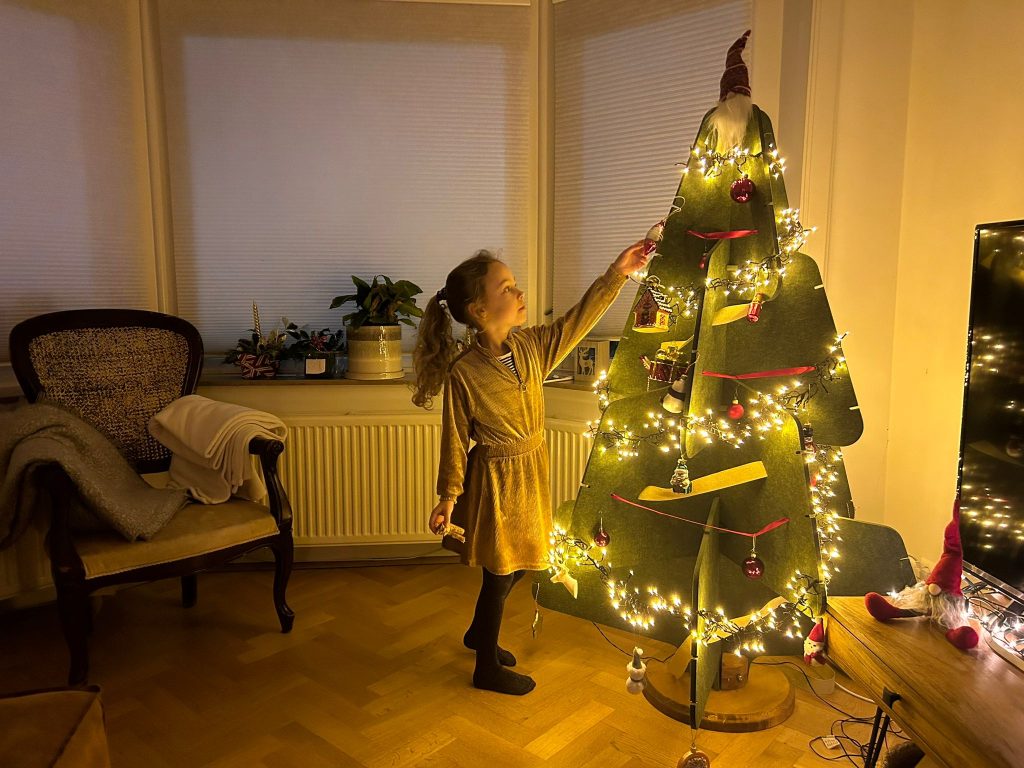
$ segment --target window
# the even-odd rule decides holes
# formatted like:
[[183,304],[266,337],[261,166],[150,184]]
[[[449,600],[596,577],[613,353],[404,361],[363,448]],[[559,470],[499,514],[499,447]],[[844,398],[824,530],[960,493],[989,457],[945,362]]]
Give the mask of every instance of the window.
[[145,133],[137,127],[142,122],[141,75],[137,67],[139,36],[120,0],[85,0],[53,10],[53,3],[29,2],[0,4],[0,184],[0,360],[8,361],[7,341],[11,327],[22,320],[47,311],[94,307],[128,307],[156,309],[155,267],[153,257]]
[[[447,271],[482,247],[499,250],[526,288],[529,80],[529,7],[377,2],[277,2],[178,0],[159,5],[166,102],[178,313],[199,326],[210,352],[229,349],[251,323],[250,303],[256,299],[265,331],[285,316],[298,323],[339,328],[344,310],[328,310],[332,297],[353,291],[351,274],[367,278],[379,273],[416,282],[424,291],[420,304],[441,287]],[[405,333],[405,347],[410,349],[415,334]]]
[[[554,22],[555,57],[554,239],[553,296],[556,316],[568,309],[623,248],[644,236],[650,226],[667,214],[681,178],[678,163],[686,160],[703,115],[717,102],[725,54],[732,42],[751,26],[750,0],[707,2],[672,0],[623,3],[616,0],[565,0],[555,5]],[[636,292],[627,287],[596,328],[595,333],[620,335]]]

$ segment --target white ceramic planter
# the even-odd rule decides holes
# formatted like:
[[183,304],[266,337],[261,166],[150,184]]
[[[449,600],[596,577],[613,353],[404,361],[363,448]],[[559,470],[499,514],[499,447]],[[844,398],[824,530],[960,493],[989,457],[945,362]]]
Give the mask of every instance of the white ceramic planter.
[[357,330],[348,329],[347,334],[348,358],[348,368],[346,378],[360,380],[382,380],[403,378],[404,374],[401,358],[401,325],[375,326],[362,326]]

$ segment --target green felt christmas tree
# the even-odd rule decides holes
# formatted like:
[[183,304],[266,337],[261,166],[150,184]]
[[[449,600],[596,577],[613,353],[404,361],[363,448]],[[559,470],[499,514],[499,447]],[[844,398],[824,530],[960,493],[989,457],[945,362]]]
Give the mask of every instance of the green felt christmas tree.
[[817,264],[800,250],[808,234],[787,201],[781,160],[769,117],[752,104],[741,54],[746,34],[729,50],[720,103],[703,119],[678,190],[664,221],[647,235],[653,254],[645,274],[636,275],[636,301],[607,376],[597,384],[603,416],[592,428],[593,447],[576,500],[558,509],[552,543],[552,582],[540,589],[539,602],[551,608],[683,646],[690,687],[687,717],[700,724],[709,690],[720,682],[722,654],[800,653],[804,634],[823,610],[827,594],[854,594],[901,587],[913,581],[899,535],[886,527],[856,522],[840,449],[859,438],[863,422]]

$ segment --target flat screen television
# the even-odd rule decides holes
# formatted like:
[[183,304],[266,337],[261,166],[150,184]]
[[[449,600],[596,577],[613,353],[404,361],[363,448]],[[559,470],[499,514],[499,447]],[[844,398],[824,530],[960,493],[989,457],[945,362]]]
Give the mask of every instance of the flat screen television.
[[965,569],[1018,601],[1024,600],[1024,220],[977,225],[975,235],[973,276],[972,280],[958,487],[961,504],[961,530]]

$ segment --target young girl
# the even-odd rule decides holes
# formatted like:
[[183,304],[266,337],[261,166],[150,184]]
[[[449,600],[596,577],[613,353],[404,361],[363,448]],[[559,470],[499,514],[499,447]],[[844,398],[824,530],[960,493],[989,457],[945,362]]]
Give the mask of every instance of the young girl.
[[[629,274],[647,265],[642,240],[626,249],[586,292],[580,302],[553,324],[516,329],[526,320],[525,297],[509,267],[484,250],[452,269],[443,288],[427,302],[414,356],[416,379],[413,403],[428,409],[443,388],[442,438],[437,490],[440,500],[430,515],[430,529],[437,534],[451,521],[465,529],[465,544],[445,536],[444,546],[460,553],[463,564],[483,567],[482,585],[471,625],[465,635],[463,644],[476,651],[474,687],[515,695],[527,694],[536,685],[530,677],[505,669],[516,664],[514,655],[497,645],[505,598],[527,570],[546,570],[549,532],[552,528],[548,457],[544,437],[543,380],[589,331],[617,297]],[[453,338],[450,317],[476,331],[475,340],[461,350]]]

